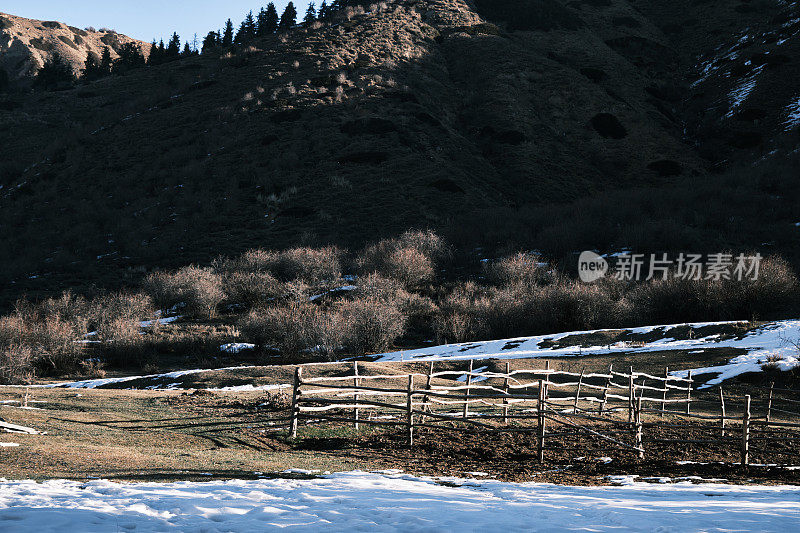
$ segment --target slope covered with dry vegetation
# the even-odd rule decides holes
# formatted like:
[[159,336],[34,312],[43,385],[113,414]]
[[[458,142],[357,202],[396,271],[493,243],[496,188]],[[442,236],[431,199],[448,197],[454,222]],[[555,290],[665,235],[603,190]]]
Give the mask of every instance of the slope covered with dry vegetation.
[[[365,4],[344,10],[334,19],[84,85],[65,92],[0,95],[0,138],[5,156],[0,162],[0,226],[3,296],[6,307],[25,292],[35,299],[73,286],[83,292],[93,284],[111,288],[137,284],[155,267],[175,268],[257,248],[277,250],[297,245],[361,247],[364,242],[417,227],[436,227],[463,251],[481,244],[490,250],[539,249],[550,261],[571,265],[573,252],[589,247],[612,252],[627,246],[639,251],[757,249],[796,260],[796,129],[781,128],[791,91],[796,5],[769,1],[743,2],[513,1],[420,0]],[[753,64],[765,60],[746,106],[733,106],[726,95],[752,76]],[[735,59],[719,55],[731,46],[738,46]]]

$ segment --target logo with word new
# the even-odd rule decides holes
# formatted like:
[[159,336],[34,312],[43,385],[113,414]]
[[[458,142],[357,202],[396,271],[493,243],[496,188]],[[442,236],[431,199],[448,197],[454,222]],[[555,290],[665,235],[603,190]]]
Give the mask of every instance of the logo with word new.
[[580,254],[578,264],[578,271],[581,281],[587,283],[591,283],[604,277],[608,271],[609,267],[608,263],[605,258],[592,251],[585,251]]

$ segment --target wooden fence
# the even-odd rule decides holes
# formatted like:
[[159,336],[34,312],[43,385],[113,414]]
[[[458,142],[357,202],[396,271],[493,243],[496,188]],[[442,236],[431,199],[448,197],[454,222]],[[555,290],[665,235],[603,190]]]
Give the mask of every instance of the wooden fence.
[[[536,433],[538,459],[543,462],[548,438],[565,435],[584,435],[604,442],[611,449],[626,450],[644,459],[648,444],[662,442],[697,444],[721,444],[738,448],[743,466],[749,464],[753,446],[788,439],[800,440],[800,401],[790,397],[795,391],[770,387],[768,398],[757,403],[749,395],[742,398],[726,397],[724,389],[697,391],[690,371],[687,377],[675,377],[666,368],[662,376],[634,371],[633,367],[621,372],[611,367],[604,373],[571,372],[553,369],[544,361],[544,368],[511,370],[508,362],[504,372],[476,371],[474,361],[468,361],[468,369],[435,371],[435,363],[430,362],[426,372],[370,375],[356,362],[350,375],[304,378],[301,366],[297,368],[293,384],[290,431],[294,438],[301,423],[333,422],[342,424],[404,426],[409,446],[414,446],[415,430],[422,428],[445,431],[522,432]],[[697,430],[699,423],[708,427],[702,438],[666,438],[655,435],[653,428]]]

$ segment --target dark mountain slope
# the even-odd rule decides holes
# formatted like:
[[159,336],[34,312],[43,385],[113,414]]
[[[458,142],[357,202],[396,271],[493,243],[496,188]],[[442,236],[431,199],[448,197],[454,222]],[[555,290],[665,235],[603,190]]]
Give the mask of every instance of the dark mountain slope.
[[[680,3],[610,0],[543,2],[470,3],[462,0],[390,2],[387,9],[255,42],[247,49],[192,58],[107,79],[63,93],[0,96],[0,194],[2,253],[7,294],[136,277],[144,267],[202,261],[255,246],[280,246],[304,241],[352,244],[417,225],[453,229],[459,223],[497,213],[594,195],[603,190],[701,180],[731,154],[751,163],[770,145],[789,142],[782,130],[763,136],[756,147],[718,141],[720,131],[707,127],[729,111],[721,108],[698,120],[697,105],[720,98],[736,82],[725,77],[698,90],[695,53],[712,54],[752,24],[769,25],[781,8],[743,14],[715,1],[702,3],[720,18]],[[507,4],[530,10],[517,19],[497,8]],[[691,16],[699,22],[680,32],[665,32]]]

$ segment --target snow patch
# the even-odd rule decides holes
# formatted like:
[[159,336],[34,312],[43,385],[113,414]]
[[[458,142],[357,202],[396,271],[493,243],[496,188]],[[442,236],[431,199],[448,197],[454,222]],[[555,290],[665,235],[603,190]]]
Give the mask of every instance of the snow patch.
[[[381,354],[376,357],[376,361],[422,361],[456,359],[463,360],[561,357],[616,354],[621,353],[632,354],[671,350],[698,350],[726,348],[739,349],[747,352],[732,359],[724,365],[691,369],[694,376],[712,373],[718,374],[701,388],[713,386],[744,373],[761,371],[761,364],[770,356],[781,359],[776,363],[781,370],[788,370],[800,364],[800,352],[790,341],[800,340],[800,320],[786,320],[767,323],[744,332],[738,337],[725,339],[718,334],[689,339],[676,339],[670,335],[673,330],[690,326],[694,329],[710,326],[735,324],[739,322],[713,322],[650,326],[618,330],[599,330],[577,331],[548,335],[442,345],[414,350]],[[633,345],[622,342],[586,346],[572,345],[561,347],[552,347],[570,337],[615,332],[622,332],[631,335],[641,335],[661,332],[660,339]],[[687,377],[688,370],[670,373],[676,377]]]

